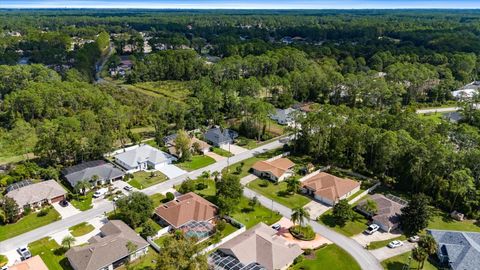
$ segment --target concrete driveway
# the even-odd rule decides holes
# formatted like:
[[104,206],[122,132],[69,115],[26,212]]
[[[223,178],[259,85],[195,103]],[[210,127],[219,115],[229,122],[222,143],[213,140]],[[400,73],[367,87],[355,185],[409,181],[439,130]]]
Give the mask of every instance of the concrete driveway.
[[76,208],[70,203],[68,203],[68,205],[64,207],[58,204],[60,203],[58,202],[54,203],[52,205],[57,212],[61,215],[62,219],[65,218],[76,215],[77,214],[81,212],[81,211]]
[[222,145],[221,147],[222,149],[230,152],[235,155],[236,155],[249,151],[248,149],[244,148],[234,144],[229,144],[231,145],[226,144],[228,145]]
[[241,184],[245,186],[246,185],[256,179],[257,179],[257,176],[253,175],[254,174],[250,174],[246,176],[241,179],[240,180]]
[[363,246],[365,246],[370,243],[376,241],[382,241],[392,239],[401,236],[401,234],[399,233],[390,233],[379,231],[377,231],[371,235],[365,234],[364,233],[358,234],[352,237],[352,238]]
[[6,252],[2,253],[2,255],[6,256],[8,260],[8,262],[6,266],[8,266],[8,267],[20,262],[21,262],[21,257],[19,253],[14,249]]
[[307,204],[303,207],[310,213],[310,217],[313,219],[317,219],[316,218],[324,213],[330,209],[331,207],[314,200],[312,200]]
[[404,245],[393,249],[388,247],[378,248],[380,249],[371,250],[371,254],[375,257],[380,261],[386,260],[387,259],[410,251],[414,248],[416,247],[416,243],[411,243],[407,241],[403,241]]
[[168,164],[170,165],[166,165],[160,168],[159,167],[159,171],[165,175],[170,179],[172,179],[188,173],[187,171],[183,170],[178,167],[174,165]]
[[214,159],[214,160],[218,162],[219,161],[225,160],[227,158],[225,157],[224,157],[213,152],[208,152],[206,153],[205,154],[205,155],[210,157]]

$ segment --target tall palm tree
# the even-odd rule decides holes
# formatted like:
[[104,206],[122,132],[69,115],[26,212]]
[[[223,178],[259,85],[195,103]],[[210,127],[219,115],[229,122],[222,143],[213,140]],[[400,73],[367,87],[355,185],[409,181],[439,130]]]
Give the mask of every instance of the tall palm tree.
[[287,192],[291,194],[297,193],[300,189],[301,183],[296,177],[291,177],[285,180],[285,181],[287,184]]
[[[435,240],[432,235],[428,234],[422,237],[421,236],[419,243],[418,242],[419,247],[423,248],[428,255],[431,256],[437,253],[438,246]],[[422,264],[422,269],[423,267],[423,262]]]
[[62,246],[66,248],[70,249],[73,244],[75,244],[76,240],[73,236],[69,235],[68,235],[64,237],[61,242]]
[[412,258],[418,262],[418,270],[423,269],[424,262],[428,257],[428,255],[426,251],[421,247],[417,247],[412,250]]
[[84,180],[79,182],[75,185],[75,191],[78,193],[80,193],[85,196],[86,192],[87,189],[91,188],[92,185],[91,184],[89,181]]
[[308,220],[310,217],[310,213],[302,207],[296,207],[298,208],[294,208],[291,217],[291,219],[294,224],[294,225],[298,224],[303,227],[305,223],[305,220]]

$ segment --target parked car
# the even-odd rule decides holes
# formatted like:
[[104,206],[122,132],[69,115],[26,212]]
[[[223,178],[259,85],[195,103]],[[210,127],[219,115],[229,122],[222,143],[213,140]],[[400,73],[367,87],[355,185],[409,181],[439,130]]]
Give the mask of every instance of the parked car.
[[373,224],[369,225],[367,229],[364,232],[367,234],[371,235],[377,231],[378,231],[380,227],[376,224]]
[[280,224],[275,224],[271,226],[272,228],[278,231],[280,230],[281,226]]
[[129,191],[129,192],[133,190],[133,187],[132,187],[128,185],[127,184],[124,188],[124,190]]
[[17,251],[21,256],[22,261],[28,259],[32,257],[32,255],[28,249],[27,247],[21,247],[17,249]]
[[403,242],[398,240],[393,240],[395,241],[391,241],[388,245],[389,248],[395,248],[399,247],[403,245]]
[[109,189],[103,188],[100,189],[94,192],[93,196],[94,198],[98,198],[104,195],[108,190]]
[[69,206],[68,205],[68,201],[67,200],[63,200],[59,202],[59,205],[63,207]]
[[8,267],[6,266],[4,266],[0,268],[0,270],[8,270]]
[[408,241],[414,243],[418,242],[420,239],[420,237],[416,235],[414,236],[412,236],[408,238]]

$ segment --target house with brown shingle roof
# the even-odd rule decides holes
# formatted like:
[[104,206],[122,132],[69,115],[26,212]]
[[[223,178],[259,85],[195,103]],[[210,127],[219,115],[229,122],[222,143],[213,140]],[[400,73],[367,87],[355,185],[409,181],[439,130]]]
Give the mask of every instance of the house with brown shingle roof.
[[[400,221],[401,209],[406,205],[405,201],[397,199],[396,200],[394,196],[390,195],[385,196],[381,194],[372,194],[370,198],[359,202],[356,207],[357,210],[371,218],[373,223],[377,224],[384,231],[389,232],[399,227]],[[367,204],[367,200],[370,200],[375,202],[377,206],[377,210],[375,213],[371,213],[365,210],[363,206]]]
[[332,205],[336,204],[339,200],[346,199],[360,190],[360,183],[356,181],[350,179],[340,178],[330,174],[323,172],[319,172],[321,173],[315,174],[311,177],[306,178],[302,183],[302,188],[304,193],[310,195],[319,201],[327,204]]
[[[303,253],[299,245],[289,242],[280,235],[277,235],[277,231],[263,223],[260,223],[220,246],[217,251],[209,257],[209,262],[214,265],[215,269],[255,269],[278,270],[287,269],[293,263],[294,259]],[[225,266],[221,263],[228,260],[232,262]],[[235,265],[240,266],[237,268],[228,268],[229,265]]]
[[[132,261],[148,253],[149,244],[124,222],[119,220],[113,220],[102,226],[100,235],[92,237],[88,241],[88,245],[72,247],[65,254],[74,270],[95,270],[114,269],[122,265],[128,260]],[[136,248],[133,251],[129,250],[128,245],[132,245]]]
[[293,175],[292,168],[296,165],[292,161],[287,158],[278,158],[273,160],[268,161],[259,161],[255,163],[252,167],[252,173],[261,178],[265,178],[272,181],[277,182],[283,181],[285,179]]
[[[209,152],[211,147],[212,146],[207,143],[199,139],[194,136],[193,135],[190,139],[190,148],[192,152],[200,152],[201,154],[205,154]],[[176,140],[177,135],[176,133],[165,137],[163,138],[165,145],[168,149],[169,153],[174,156],[180,158],[180,157],[177,152],[175,138]]]
[[156,208],[155,213],[158,217],[163,225],[169,225],[176,229],[177,229],[191,222],[207,222],[212,220],[217,214],[218,210],[216,206],[200,196],[192,192],[180,196],[171,201],[164,204]]

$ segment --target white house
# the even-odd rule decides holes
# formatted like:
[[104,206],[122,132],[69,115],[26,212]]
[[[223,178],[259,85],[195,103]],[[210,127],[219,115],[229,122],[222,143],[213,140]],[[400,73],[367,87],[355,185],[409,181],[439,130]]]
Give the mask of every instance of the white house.
[[288,108],[284,109],[277,109],[275,113],[270,115],[270,118],[278,123],[278,124],[283,125],[288,125],[290,126],[294,124],[295,120],[295,112],[299,111],[293,108]]
[[171,163],[177,159],[173,156],[149,145],[143,144],[138,147],[118,154],[114,156],[115,162],[125,169],[127,173],[131,173],[144,170],[153,169],[157,170],[166,165]]

